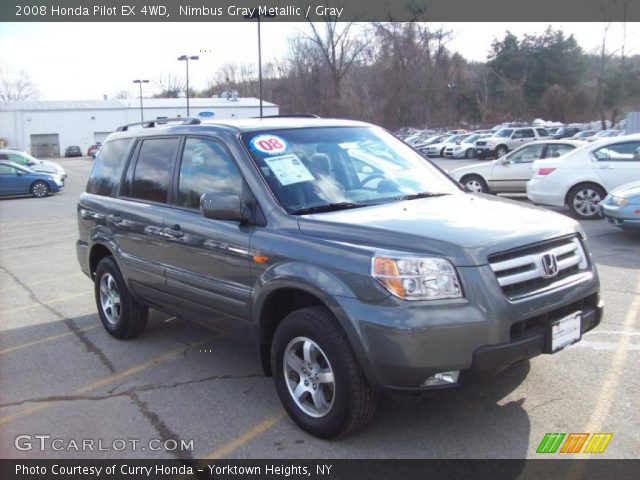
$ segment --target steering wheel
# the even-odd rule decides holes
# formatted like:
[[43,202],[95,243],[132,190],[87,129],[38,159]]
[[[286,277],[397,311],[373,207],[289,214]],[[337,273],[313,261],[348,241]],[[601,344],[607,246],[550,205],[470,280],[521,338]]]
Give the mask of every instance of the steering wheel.
[[368,176],[363,180],[360,182],[360,186],[363,187],[368,183],[373,180],[377,178],[381,178],[382,179],[386,178],[384,174],[379,173],[375,173]]

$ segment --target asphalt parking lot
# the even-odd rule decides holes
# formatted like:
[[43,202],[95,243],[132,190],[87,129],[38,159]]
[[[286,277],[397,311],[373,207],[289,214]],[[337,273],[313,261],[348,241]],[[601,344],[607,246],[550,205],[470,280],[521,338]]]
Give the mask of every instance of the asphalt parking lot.
[[[256,349],[251,345],[211,332],[186,320],[152,310],[146,333],[137,339],[125,342],[113,339],[103,330],[96,312],[91,281],[81,273],[75,255],[77,197],[83,189],[92,161],[87,157],[58,160],[70,176],[62,193],[42,199],[20,198],[0,199],[0,458],[513,458],[536,457],[536,449],[546,432],[613,432],[613,437],[602,458],[635,458],[640,448],[640,419],[637,414],[640,380],[640,237],[624,233],[602,221],[583,222],[599,269],[606,314],[601,325],[579,343],[555,355],[545,355],[517,365],[491,380],[425,396],[381,399],[375,419],[367,429],[345,439],[330,442],[316,439],[297,428],[282,411],[270,378],[263,377]],[[34,435],[49,435],[62,450],[42,449]],[[82,453],[71,446],[84,440],[95,440],[95,450]],[[470,162],[465,160],[437,160],[447,170]],[[15,445],[19,435],[31,436],[32,449],[24,437]]]

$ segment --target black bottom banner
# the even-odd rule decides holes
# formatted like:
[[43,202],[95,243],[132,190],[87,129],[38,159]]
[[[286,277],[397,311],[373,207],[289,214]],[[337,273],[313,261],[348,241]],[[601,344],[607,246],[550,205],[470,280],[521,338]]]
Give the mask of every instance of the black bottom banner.
[[83,479],[176,480],[199,479],[203,480],[224,479],[307,479],[338,480],[367,479],[393,480],[398,479],[485,479],[489,480],[514,479],[573,479],[577,480],[638,479],[640,474],[640,460],[550,460],[329,460],[121,460],[0,460],[0,480],[27,479],[43,479],[70,480]]

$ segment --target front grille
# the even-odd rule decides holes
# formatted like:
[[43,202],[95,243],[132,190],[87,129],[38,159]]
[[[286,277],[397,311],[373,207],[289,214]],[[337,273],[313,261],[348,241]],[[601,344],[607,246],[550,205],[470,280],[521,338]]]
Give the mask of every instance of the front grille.
[[[549,287],[588,268],[587,258],[578,236],[568,236],[515,249],[493,255],[489,257],[490,266],[495,274],[499,284],[506,296],[511,299],[521,298]],[[556,260],[557,270],[555,274],[545,271],[543,263],[543,255],[551,254]]]
[[596,293],[558,309],[524,320],[515,323],[511,326],[510,335],[510,341],[514,341],[527,336],[534,334],[547,328],[548,322],[557,320],[578,311],[587,312],[597,307],[598,301],[598,294]]

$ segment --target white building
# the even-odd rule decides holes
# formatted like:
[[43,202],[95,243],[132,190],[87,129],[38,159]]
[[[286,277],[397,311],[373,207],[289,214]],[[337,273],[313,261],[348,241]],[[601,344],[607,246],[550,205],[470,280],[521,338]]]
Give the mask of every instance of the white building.
[[[67,146],[78,145],[85,154],[89,146],[102,141],[119,126],[142,121],[139,98],[124,100],[80,101],[31,101],[0,104],[0,137],[6,146],[18,147],[38,157],[54,157],[61,156]],[[205,119],[221,119],[259,117],[259,100],[255,98],[190,98],[189,102],[190,106],[190,116]],[[186,98],[152,98],[143,100],[144,119],[186,117]],[[263,100],[263,115],[277,115],[279,111],[277,106]]]

